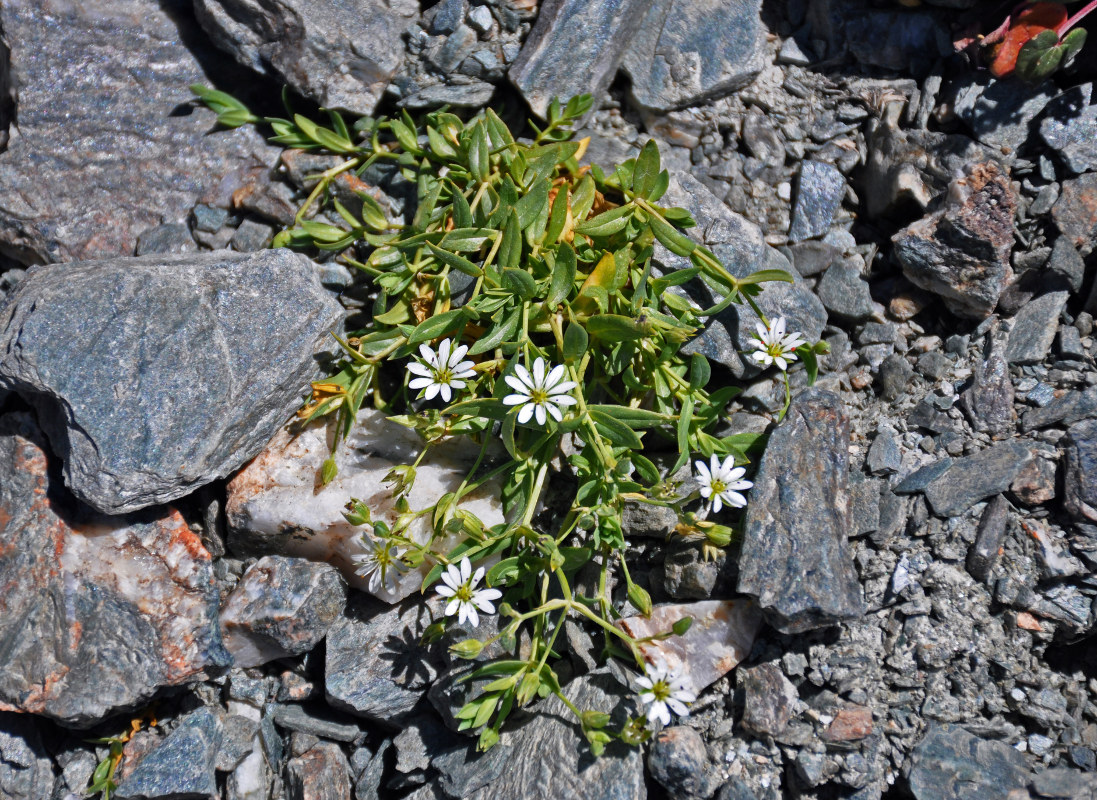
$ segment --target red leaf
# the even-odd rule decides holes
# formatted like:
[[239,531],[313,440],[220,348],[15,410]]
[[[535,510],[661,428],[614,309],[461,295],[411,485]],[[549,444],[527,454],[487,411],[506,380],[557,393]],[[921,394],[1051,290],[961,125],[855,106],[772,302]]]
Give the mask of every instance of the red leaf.
[[1067,20],[1067,8],[1061,4],[1057,3],[1040,2],[1031,5],[1019,13],[1013,21],[1003,40],[993,52],[993,60],[990,66],[990,71],[995,77],[1004,78],[1013,72],[1018,54],[1025,43],[1043,31],[1056,28]]

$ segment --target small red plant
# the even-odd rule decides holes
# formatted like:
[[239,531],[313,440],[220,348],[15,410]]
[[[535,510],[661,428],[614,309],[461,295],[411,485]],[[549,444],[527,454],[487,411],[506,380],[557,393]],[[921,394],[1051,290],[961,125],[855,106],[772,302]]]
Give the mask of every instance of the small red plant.
[[1097,7],[1097,0],[1091,0],[1074,15],[1069,15],[1066,7],[1059,3],[1043,2],[1027,3],[1017,7],[999,28],[981,40],[981,45],[991,58],[989,69],[995,77],[1002,78],[1014,75],[1028,82],[1039,83],[1061,66],[1066,64],[1081,50],[1086,38],[1086,30],[1072,28]]

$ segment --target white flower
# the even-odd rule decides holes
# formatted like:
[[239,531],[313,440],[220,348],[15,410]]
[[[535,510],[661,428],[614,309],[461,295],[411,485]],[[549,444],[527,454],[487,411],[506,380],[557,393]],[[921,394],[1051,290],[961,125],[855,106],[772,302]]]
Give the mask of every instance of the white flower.
[[696,696],[686,688],[684,678],[677,672],[672,672],[663,662],[647,666],[645,676],[638,678],[637,683],[644,689],[639,694],[640,700],[645,704],[649,704],[646,714],[649,723],[653,724],[657,722],[664,726],[670,725],[671,719],[671,712],[680,717],[688,716],[689,711],[685,704],[695,702]]
[[406,550],[395,547],[393,542],[363,534],[361,540],[366,548],[366,553],[352,555],[351,560],[357,565],[356,574],[361,577],[369,577],[369,592],[377,593],[382,587],[390,592],[396,591],[398,578],[408,570],[408,566],[400,560]]
[[479,566],[473,575],[469,561],[466,556],[459,564],[450,564],[441,575],[443,585],[436,586],[437,593],[443,597],[451,599],[444,611],[445,616],[457,614],[459,624],[469,621],[473,627],[477,627],[479,622],[477,610],[489,614],[495,614],[495,608],[491,601],[501,597],[502,593],[496,589],[475,589],[484,575],[485,569]]
[[757,337],[748,341],[756,348],[751,358],[767,367],[775,363],[780,370],[786,370],[789,362],[796,360],[795,349],[806,343],[801,334],[797,332],[786,334],[786,322],[783,317],[779,317],[769,322],[768,327],[760,322],[756,324]]
[[534,415],[538,425],[545,425],[547,420],[546,412],[559,422],[562,418],[559,406],[569,406],[578,402],[568,393],[578,385],[573,380],[562,381],[566,371],[564,365],[557,365],[546,373],[547,366],[545,360],[539,357],[533,361],[532,373],[520,364],[516,365],[515,370],[516,375],[505,375],[506,382],[517,393],[506,396],[503,401],[508,406],[522,405],[517,421],[524,424]]
[[695,466],[701,486],[700,492],[703,498],[711,499],[713,513],[719,512],[725,503],[733,508],[740,508],[746,505],[746,498],[740,493],[754,486],[751,481],[742,480],[746,468],[734,466],[734,456],[729,456],[721,463],[714,453],[708,466],[702,461],[696,461]]
[[409,364],[408,371],[417,376],[408,384],[410,389],[426,389],[425,397],[428,401],[440,394],[444,402],[450,402],[452,395],[451,389],[463,389],[466,385],[465,379],[474,377],[474,361],[461,361],[469,349],[465,345],[453,347],[451,339],[445,339],[439,345],[437,353],[426,344],[420,346],[421,361],[416,361]]

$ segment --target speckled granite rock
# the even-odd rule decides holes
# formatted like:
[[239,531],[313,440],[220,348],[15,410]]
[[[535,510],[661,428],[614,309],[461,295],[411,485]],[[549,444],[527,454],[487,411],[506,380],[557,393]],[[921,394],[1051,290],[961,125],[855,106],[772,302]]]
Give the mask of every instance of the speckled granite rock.
[[146,798],[206,798],[219,796],[215,770],[216,757],[222,741],[221,721],[211,708],[202,707],[186,716],[172,732],[139,762],[120,784],[113,795],[122,800],[142,800]]
[[319,282],[314,265],[304,256],[280,249],[252,254],[218,253],[152,256],[33,268],[0,312],[0,382],[34,402],[54,450],[65,460],[65,480],[76,496],[107,513],[122,513],[182,497],[205,483],[227,475],[257,453],[296,410],[310,380],[317,376],[316,352],[329,348],[330,333],[344,312]]

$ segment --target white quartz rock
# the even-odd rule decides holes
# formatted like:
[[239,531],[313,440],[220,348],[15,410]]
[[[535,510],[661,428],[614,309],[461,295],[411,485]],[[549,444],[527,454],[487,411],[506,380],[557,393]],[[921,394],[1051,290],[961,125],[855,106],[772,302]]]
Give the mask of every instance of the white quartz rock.
[[[347,524],[342,512],[353,497],[370,507],[373,518],[393,526],[398,518],[390,485],[383,480],[394,466],[413,463],[425,443],[416,432],[387,420],[382,412],[366,408],[360,412],[354,430],[335,454],[339,474],[329,485],[320,485],[320,468],[330,452],[329,428],[317,422],[295,436],[284,428],[256,458],[229,483],[226,510],[231,545],[236,553],[251,555],[279,554],[329,562],[341,572],[350,586],[368,592],[368,579],[357,576],[351,556],[365,551],[359,540],[364,529]],[[408,498],[412,511],[429,507],[445,494],[458,489],[479,450],[463,436],[434,445],[417,470],[417,478]],[[458,507],[477,516],[486,527],[503,522],[500,484],[492,480],[466,495]],[[401,577],[395,591],[381,590],[372,594],[393,604],[418,591],[430,563]],[[407,533],[417,541],[426,544],[432,533],[429,513],[414,522]],[[443,552],[459,543],[455,536],[435,544]]]

